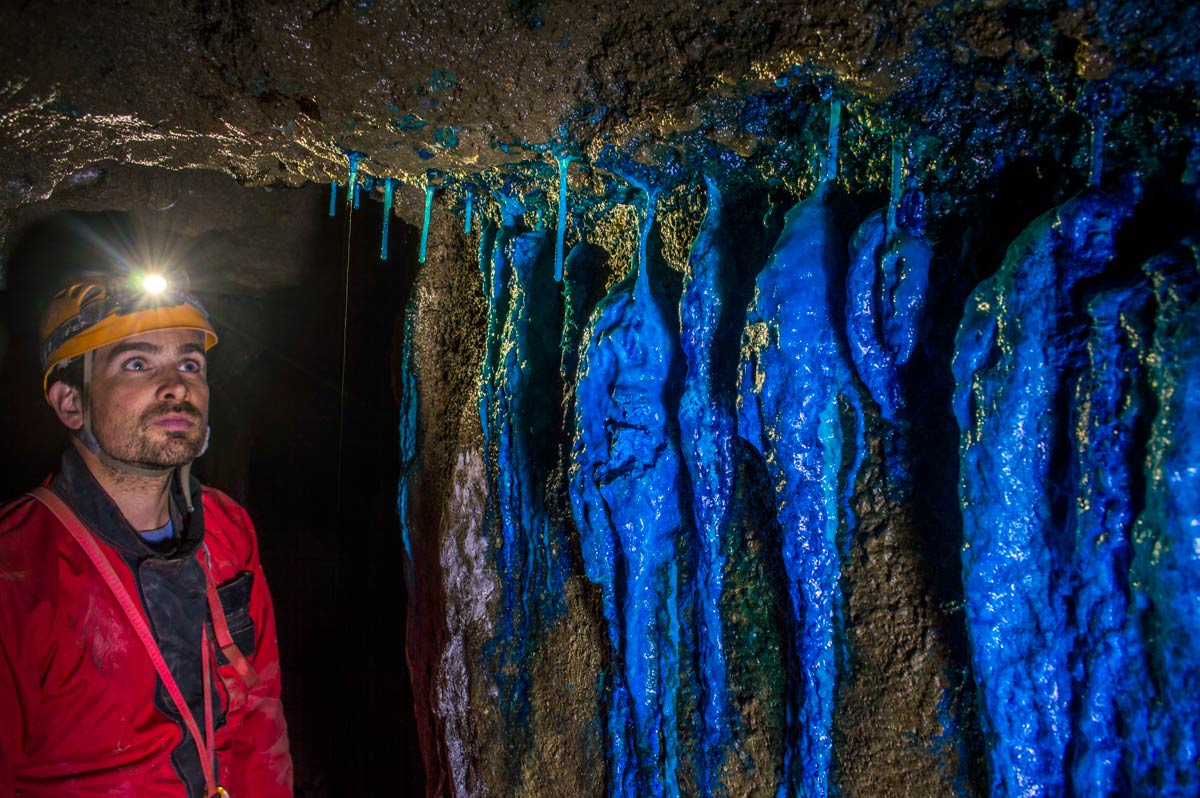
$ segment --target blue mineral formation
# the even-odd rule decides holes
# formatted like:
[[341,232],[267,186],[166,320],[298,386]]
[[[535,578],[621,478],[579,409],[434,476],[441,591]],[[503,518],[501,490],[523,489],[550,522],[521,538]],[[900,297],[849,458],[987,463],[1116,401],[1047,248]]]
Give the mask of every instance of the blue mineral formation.
[[845,487],[841,466],[846,429],[840,404],[854,401],[853,374],[833,308],[844,269],[843,251],[822,193],[817,194],[789,211],[781,236],[756,284],[756,294],[748,315],[744,340],[738,432],[764,454],[776,493],[792,619],[788,698],[788,736],[780,795],[822,798],[828,794],[832,747],[836,620],[840,607],[838,538],[850,523],[839,503]]
[[685,522],[683,466],[669,403],[673,365],[678,355],[677,331],[661,281],[664,269],[651,242],[656,233],[655,214],[657,190],[644,185],[648,199],[634,271],[610,291],[594,312],[576,391],[575,433],[570,480],[572,510],[579,532],[586,576],[601,587],[603,611],[615,662],[607,693],[607,743],[610,795],[614,798],[674,798],[679,795],[677,711],[680,627],[678,604],[680,559],[676,553]]
[[481,293],[486,299],[490,294],[489,289],[490,283],[491,263],[494,245],[498,227],[493,221],[485,217],[485,223],[483,228],[480,232],[480,238],[477,249],[477,262],[481,280]]
[[905,402],[901,368],[907,363],[921,334],[927,292],[932,249],[923,236],[923,197],[917,190],[902,193],[902,160],[898,147],[893,156],[892,194],[886,213],[876,211],[861,224],[851,240],[846,304],[847,332],[851,354],[858,374],[887,421],[898,425]]
[[[359,164],[366,157],[365,153],[351,150],[344,150],[348,163],[347,203],[356,199],[359,185]],[[331,191],[329,211],[330,216],[336,216],[337,181],[332,181],[331,186]],[[358,201],[353,201],[353,207],[358,208]]]
[[903,193],[896,228],[880,261],[883,342],[896,367],[905,366],[914,351],[922,333],[927,298],[932,249],[924,235],[924,194],[916,189]]
[[841,644],[841,552],[854,524],[846,502],[856,468],[843,469],[844,447],[857,447],[862,424],[860,400],[842,328],[846,248],[838,234],[825,196],[836,174],[836,134],[839,106],[831,107],[830,147],[817,192],[788,211],[780,237],[757,281],[743,336],[738,422],[738,432],[764,455],[776,496],[776,509],[783,536],[782,552],[790,602],[786,736],[780,797],[823,798],[829,794],[833,747],[832,730],[836,670],[835,651]]
[[[1073,452],[1071,423],[1061,410],[1069,405],[1075,374],[1087,357],[1085,320],[1076,295],[1080,283],[1101,274],[1114,258],[1117,232],[1133,211],[1133,193],[1106,194],[1091,188],[1033,222],[1010,247],[998,272],[978,286],[969,300],[956,340],[954,409],[961,432],[959,497],[963,516],[963,574],[966,618],[994,798],[1068,795],[1068,751],[1072,736],[1072,658],[1076,638],[1071,610],[1076,580],[1093,570],[1073,563],[1076,533],[1070,497],[1075,492],[1081,466]],[[1084,462],[1108,456],[1101,445],[1088,449]],[[1093,530],[1079,530],[1086,548]],[[1085,379],[1102,380],[1106,375],[1094,372]],[[1100,317],[1115,311],[1096,306]]]
[[1134,527],[1131,575],[1133,625],[1143,636],[1141,663],[1129,682],[1136,692],[1131,701],[1134,712],[1119,728],[1128,729],[1134,745],[1133,794],[1182,798],[1200,793],[1200,603],[1200,242],[1192,239],[1146,264],[1158,306],[1154,321],[1154,343],[1149,359],[1149,384],[1158,408],[1150,428],[1143,478],[1146,486],[1145,505]]
[[835,181],[837,176],[839,135],[842,106],[840,99],[833,99],[830,103],[830,112],[828,136],[828,144],[824,161],[824,168],[821,183],[825,185],[832,185]]
[[383,220],[381,235],[380,256],[380,261],[387,261],[389,253],[389,238],[390,220],[392,213],[393,197],[395,182],[394,178],[384,178],[384,197]]
[[847,335],[854,364],[869,393],[878,405],[884,418],[894,422],[897,409],[903,401],[894,361],[883,342],[882,328],[883,306],[879,269],[887,237],[887,227],[884,221],[884,211],[876,211],[861,223],[852,237],[849,248],[850,262],[847,274]]
[[455,149],[459,143],[459,136],[456,128],[452,126],[435,128],[434,135],[435,142],[443,149]]
[[419,262],[423,265],[426,261],[428,237],[431,217],[432,200],[435,192],[435,188],[432,184],[425,186],[425,199],[423,220],[419,251]]
[[901,195],[903,188],[903,149],[899,141],[893,143],[892,158],[892,168],[889,201],[887,207],[886,241],[890,244],[895,238],[897,230],[897,215],[900,205]]
[[1121,768],[1125,743],[1114,731],[1122,726],[1123,687],[1134,666],[1133,656],[1139,647],[1139,635],[1130,622],[1130,577],[1131,533],[1141,476],[1138,460],[1143,422],[1148,407],[1145,370],[1151,341],[1145,318],[1153,296],[1147,285],[1141,283],[1110,289],[1090,299],[1086,308],[1090,326],[1085,343],[1083,369],[1071,393],[1071,428],[1075,430],[1074,455],[1078,463],[1075,488],[1073,552],[1070,565],[1076,586],[1069,621],[1076,635],[1069,662],[1075,706],[1072,719],[1075,753],[1070,759],[1068,775],[1077,795],[1115,796],[1124,792]]
[[409,491],[417,456],[418,415],[419,399],[413,344],[415,329],[416,303],[414,295],[406,304],[404,319],[404,335],[401,359],[399,384],[397,388],[399,408],[399,420],[398,442],[400,457],[400,476],[397,500],[397,507],[405,556],[405,576],[410,590],[412,589],[413,561],[409,516]]
[[735,397],[731,385],[724,384],[720,367],[721,337],[730,334],[723,324],[726,298],[731,294],[735,239],[729,232],[730,218],[715,178],[706,177],[707,212],[699,232],[692,246],[680,309],[681,345],[687,368],[679,410],[681,448],[693,488],[692,512],[697,534],[697,597],[702,734],[699,772],[702,794],[713,795],[717,786],[727,732],[726,663],[722,636],[721,603],[725,560],[722,543],[727,530],[735,467],[733,447],[736,428]]
[[408,112],[405,116],[398,120],[391,120],[390,124],[400,130],[407,132],[420,130],[428,125],[428,121],[423,119],[416,115]]
[[493,372],[487,375],[493,399],[487,425],[496,446],[495,463],[488,481],[496,485],[498,525],[501,533],[500,568],[502,595],[497,647],[502,657],[499,679],[502,713],[515,731],[527,728],[532,653],[541,633],[563,610],[564,580],[564,533],[548,516],[545,487],[558,453],[554,438],[558,419],[558,352],[561,311],[553,275],[553,252],[548,233],[534,230],[505,238],[509,278],[505,289],[507,310]]
[[568,165],[576,158],[566,153],[560,153],[555,156],[558,166],[559,175],[556,250],[556,259],[555,278],[556,282],[561,282],[563,273],[564,248],[567,219]]
[[480,376],[479,414],[486,449],[492,441],[492,409],[496,400],[493,378],[500,355],[504,325],[508,315],[510,267],[510,242],[524,231],[521,221],[525,208],[519,198],[506,190],[496,195],[501,209],[502,224],[498,227],[490,222],[480,239],[479,262],[483,280],[483,293],[488,303],[487,324],[484,355]]

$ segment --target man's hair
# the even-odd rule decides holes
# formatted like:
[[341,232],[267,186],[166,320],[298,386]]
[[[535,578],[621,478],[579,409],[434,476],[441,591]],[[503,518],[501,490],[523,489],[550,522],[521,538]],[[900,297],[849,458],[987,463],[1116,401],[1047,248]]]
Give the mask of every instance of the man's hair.
[[47,388],[55,382],[63,382],[78,391],[82,391],[84,378],[83,356],[76,356],[65,361],[56,366],[49,376],[47,382]]

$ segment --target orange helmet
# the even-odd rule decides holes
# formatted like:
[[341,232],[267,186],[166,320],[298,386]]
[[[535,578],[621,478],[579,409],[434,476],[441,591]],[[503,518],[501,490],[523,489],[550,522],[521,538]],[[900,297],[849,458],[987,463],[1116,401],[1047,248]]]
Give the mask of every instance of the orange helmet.
[[75,282],[54,296],[43,318],[40,330],[40,350],[44,393],[48,393],[50,373],[59,365],[70,359],[118,341],[148,332],[172,329],[189,329],[204,332],[206,351],[219,341],[205,311],[198,301],[182,291],[168,286],[163,278],[155,275],[118,275],[91,273],[79,277]]

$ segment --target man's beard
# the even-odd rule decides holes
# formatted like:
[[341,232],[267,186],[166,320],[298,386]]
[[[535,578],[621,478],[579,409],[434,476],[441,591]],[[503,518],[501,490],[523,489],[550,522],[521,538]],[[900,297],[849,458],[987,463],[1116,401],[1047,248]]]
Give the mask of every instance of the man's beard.
[[[202,453],[207,435],[207,426],[201,412],[189,402],[168,402],[152,406],[145,411],[131,428],[121,428],[112,441],[99,440],[101,445],[109,455],[121,461],[148,468],[174,468],[190,462]],[[174,430],[155,428],[154,421],[167,414],[186,414],[197,422],[194,426],[185,430]]]

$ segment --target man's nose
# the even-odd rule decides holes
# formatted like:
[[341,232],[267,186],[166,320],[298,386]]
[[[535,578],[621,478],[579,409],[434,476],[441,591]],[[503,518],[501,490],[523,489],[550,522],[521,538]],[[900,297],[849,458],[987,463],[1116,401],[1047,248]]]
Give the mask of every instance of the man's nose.
[[166,372],[159,385],[157,395],[160,400],[182,400],[187,398],[189,390],[187,383],[182,374],[173,368]]

